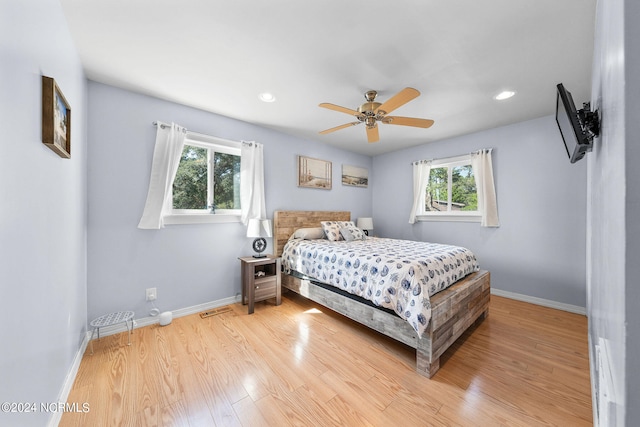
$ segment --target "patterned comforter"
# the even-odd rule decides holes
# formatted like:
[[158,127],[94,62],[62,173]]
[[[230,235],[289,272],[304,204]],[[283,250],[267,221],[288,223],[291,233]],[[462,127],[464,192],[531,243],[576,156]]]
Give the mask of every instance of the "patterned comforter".
[[285,274],[294,270],[308,277],[333,286],[366,299],[377,305],[393,310],[402,318],[408,321],[420,337],[426,328],[431,316],[431,306],[429,297],[453,284],[467,275],[479,269],[475,255],[466,248],[432,243],[370,237],[365,240],[353,241],[330,241],[325,239],[311,240],[290,240],[283,249],[282,261]]

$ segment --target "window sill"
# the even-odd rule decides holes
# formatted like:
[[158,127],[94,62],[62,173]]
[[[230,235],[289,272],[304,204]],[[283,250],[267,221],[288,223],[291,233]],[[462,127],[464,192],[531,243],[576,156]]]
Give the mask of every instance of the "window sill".
[[417,215],[415,220],[422,222],[434,221],[435,222],[481,222],[482,218],[481,215],[454,214],[453,214],[432,214],[428,215]]
[[240,222],[240,215],[226,214],[218,214],[202,213],[200,214],[191,214],[169,215],[164,218],[164,223],[168,225],[193,224],[222,223],[233,223]]

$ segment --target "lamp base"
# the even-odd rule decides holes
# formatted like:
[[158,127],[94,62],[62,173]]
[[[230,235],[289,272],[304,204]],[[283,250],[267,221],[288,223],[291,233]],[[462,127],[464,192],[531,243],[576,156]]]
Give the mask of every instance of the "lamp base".
[[258,253],[259,254],[253,255],[253,258],[258,258],[256,259],[262,258],[266,258],[266,255]]

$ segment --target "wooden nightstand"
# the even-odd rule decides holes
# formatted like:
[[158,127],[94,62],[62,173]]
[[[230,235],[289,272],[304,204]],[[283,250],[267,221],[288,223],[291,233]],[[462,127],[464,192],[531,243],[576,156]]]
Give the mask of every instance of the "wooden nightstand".
[[261,258],[247,257],[240,257],[241,264],[242,286],[242,301],[243,305],[248,304],[248,314],[254,313],[254,303],[271,298],[275,298],[275,305],[281,305],[281,279],[280,275],[281,263],[281,258],[270,255]]

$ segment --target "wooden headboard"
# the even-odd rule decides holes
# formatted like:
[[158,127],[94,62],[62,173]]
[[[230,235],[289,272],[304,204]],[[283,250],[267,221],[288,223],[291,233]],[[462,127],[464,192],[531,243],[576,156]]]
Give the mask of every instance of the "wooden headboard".
[[351,221],[351,215],[349,211],[287,211],[281,210],[274,212],[274,236],[275,254],[281,257],[283,249],[289,238],[297,228],[320,227],[320,221]]

